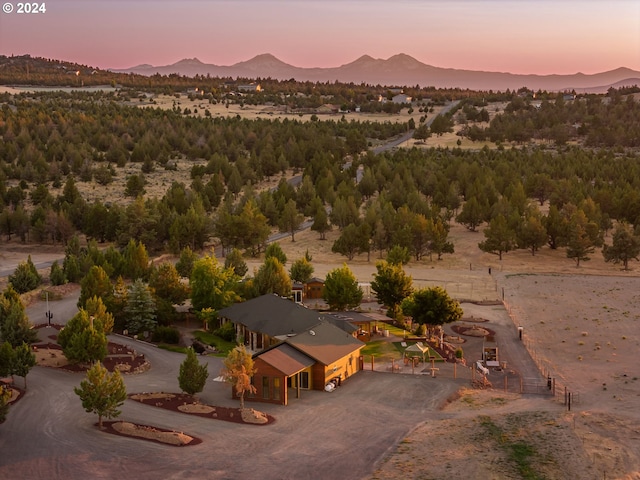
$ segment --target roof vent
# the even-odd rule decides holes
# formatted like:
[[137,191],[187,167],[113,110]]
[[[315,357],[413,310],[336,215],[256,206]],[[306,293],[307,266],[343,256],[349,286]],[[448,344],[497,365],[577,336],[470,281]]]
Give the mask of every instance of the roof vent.
[[311,330],[309,332],[310,335],[315,336],[315,331]]

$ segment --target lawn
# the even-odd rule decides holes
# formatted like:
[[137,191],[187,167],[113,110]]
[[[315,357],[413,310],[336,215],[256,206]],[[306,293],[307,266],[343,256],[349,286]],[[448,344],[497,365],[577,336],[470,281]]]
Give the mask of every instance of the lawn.
[[402,353],[395,347],[393,343],[385,340],[375,340],[366,344],[366,345],[361,351],[362,354],[366,356],[373,356],[377,358],[384,358],[389,360],[394,359],[398,359],[402,358]]
[[[425,352],[425,360],[429,361],[430,357],[434,357],[435,361],[444,361],[441,355],[435,350],[429,346],[428,352]],[[406,349],[407,348],[413,345],[418,342],[406,342],[406,347],[401,345],[404,342],[393,342],[393,344],[400,353],[401,357],[402,358]],[[408,352],[408,356],[412,357],[415,356],[422,357],[422,354],[419,352]]]
[[211,346],[215,347],[216,351],[215,356],[221,356],[226,357],[231,350],[236,347],[237,344],[234,342],[230,342],[225,340],[220,337],[208,332],[200,330],[194,330],[193,333],[195,338],[201,342]]
[[162,349],[174,352],[186,354],[187,352],[187,348],[176,345],[169,344],[163,343],[159,343],[157,346]]
[[[361,351],[364,356],[372,356],[379,360],[391,361],[392,360],[401,360],[404,356],[405,349],[417,342],[406,342],[407,347],[402,346],[402,342],[390,342],[386,340],[375,340],[368,343]],[[429,351],[425,353],[425,359],[428,360],[431,356],[435,357],[435,361],[443,361],[443,358],[433,348],[429,347]],[[411,356],[422,356],[417,352],[409,352]]]

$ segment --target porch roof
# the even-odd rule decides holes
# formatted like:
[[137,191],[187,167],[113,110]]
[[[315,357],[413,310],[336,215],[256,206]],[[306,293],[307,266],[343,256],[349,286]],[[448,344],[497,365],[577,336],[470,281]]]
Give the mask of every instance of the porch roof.
[[282,343],[273,348],[261,353],[257,357],[261,359],[273,367],[287,376],[291,376],[311,366],[316,362],[313,359],[286,343]]

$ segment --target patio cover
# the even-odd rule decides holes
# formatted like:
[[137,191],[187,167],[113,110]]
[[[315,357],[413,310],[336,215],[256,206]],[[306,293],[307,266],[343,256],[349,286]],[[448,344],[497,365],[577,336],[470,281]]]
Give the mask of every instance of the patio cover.
[[410,346],[405,349],[405,354],[407,354],[407,352],[414,352],[419,353],[422,355],[423,363],[425,360],[425,354],[429,352],[429,347],[425,345],[422,344],[422,342],[418,342]]

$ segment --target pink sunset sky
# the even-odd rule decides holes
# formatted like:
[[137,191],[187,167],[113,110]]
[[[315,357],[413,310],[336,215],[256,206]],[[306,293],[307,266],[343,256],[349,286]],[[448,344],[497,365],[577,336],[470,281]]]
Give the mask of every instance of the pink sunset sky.
[[640,71],[640,1],[635,0],[302,0],[50,0],[45,2],[46,13],[17,14],[18,2],[9,0],[13,13],[0,13],[0,55],[26,54],[76,62],[102,68],[126,68],[140,64],[165,65],[193,56],[206,63],[229,65],[269,52],[287,63],[301,67],[336,67],[353,61],[365,54],[381,59],[403,52],[424,63],[440,67],[504,72],[547,74],[595,73],[625,67]]

